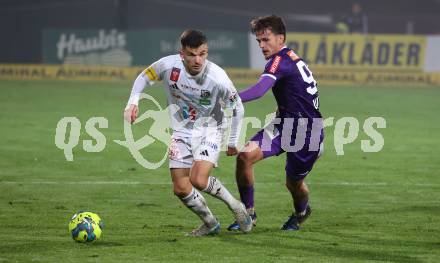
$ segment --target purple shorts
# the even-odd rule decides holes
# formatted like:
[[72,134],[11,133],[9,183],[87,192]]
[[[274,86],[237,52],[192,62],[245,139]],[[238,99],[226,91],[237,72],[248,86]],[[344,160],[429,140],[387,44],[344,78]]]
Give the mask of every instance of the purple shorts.
[[[290,121],[291,125],[287,124],[289,122],[284,118],[278,118],[278,121],[274,121],[254,135],[249,141],[257,142],[263,153],[264,159],[275,155],[277,156],[287,151],[286,167],[285,165],[286,176],[295,181],[303,180],[311,170],[314,164],[323,151],[323,145],[324,133],[322,128],[322,119],[308,119],[304,122],[297,118],[292,118]],[[311,124],[315,121],[321,122],[321,123],[315,126]]]

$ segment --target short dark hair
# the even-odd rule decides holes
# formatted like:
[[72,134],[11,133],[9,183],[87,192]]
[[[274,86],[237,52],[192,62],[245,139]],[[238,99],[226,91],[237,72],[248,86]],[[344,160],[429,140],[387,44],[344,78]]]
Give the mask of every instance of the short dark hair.
[[187,47],[196,48],[202,45],[203,44],[207,43],[207,38],[202,31],[197,30],[193,29],[186,29],[181,35],[180,40],[182,47]]
[[250,24],[251,24],[251,30],[253,34],[269,29],[275,34],[282,34],[286,39],[286,31],[285,24],[282,19],[282,18],[275,15],[271,15],[267,16],[264,16],[253,19]]

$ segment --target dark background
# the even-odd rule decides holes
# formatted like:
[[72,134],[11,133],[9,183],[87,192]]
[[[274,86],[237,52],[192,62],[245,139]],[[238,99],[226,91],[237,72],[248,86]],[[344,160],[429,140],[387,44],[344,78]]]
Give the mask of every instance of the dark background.
[[[103,29],[117,28],[121,30],[140,30],[150,28],[160,28],[187,27],[193,27],[201,29],[221,29],[245,32],[249,31],[249,22],[253,17],[270,14],[276,14],[282,16],[286,22],[288,31],[295,32],[334,32],[334,22],[345,15],[350,13],[353,1],[343,0],[335,0],[331,1],[319,0],[294,1],[290,0],[273,1],[202,0],[71,0],[0,0],[0,26],[1,30],[0,53],[0,62],[13,63],[40,63],[42,59],[42,51],[41,44],[42,30],[46,28],[61,29]],[[402,0],[398,1],[382,0],[372,0],[368,1],[359,1],[368,20],[368,33],[427,34],[440,34],[440,0]]]

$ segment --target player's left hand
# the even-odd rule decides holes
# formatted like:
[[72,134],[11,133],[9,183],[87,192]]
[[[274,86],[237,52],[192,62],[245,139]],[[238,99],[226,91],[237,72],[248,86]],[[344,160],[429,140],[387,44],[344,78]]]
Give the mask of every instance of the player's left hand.
[[228,146],[228,148],[226,154],[228,156],[233,156],[238,154],[238,151],[236,147]]

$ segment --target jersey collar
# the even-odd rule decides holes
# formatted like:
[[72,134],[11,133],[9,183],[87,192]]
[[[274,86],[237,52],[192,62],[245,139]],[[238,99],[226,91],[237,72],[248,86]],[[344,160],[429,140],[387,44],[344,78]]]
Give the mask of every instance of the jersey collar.
[[274,56],[278,55],[281,51],[282,51],[287,48],[288,48],[285,44],[279,51],[270,57],[271,60]]

